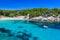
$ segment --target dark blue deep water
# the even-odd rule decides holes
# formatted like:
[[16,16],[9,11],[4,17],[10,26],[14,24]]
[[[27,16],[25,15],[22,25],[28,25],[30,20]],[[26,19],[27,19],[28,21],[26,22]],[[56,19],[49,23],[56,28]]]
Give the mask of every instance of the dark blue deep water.
[[[29,21],[16,20],[0,20],[0,40],[60,40],[60,22],[35,22],[31,21],[27,22]],[[47,29],[42,27],[45,25],[49,27]]]

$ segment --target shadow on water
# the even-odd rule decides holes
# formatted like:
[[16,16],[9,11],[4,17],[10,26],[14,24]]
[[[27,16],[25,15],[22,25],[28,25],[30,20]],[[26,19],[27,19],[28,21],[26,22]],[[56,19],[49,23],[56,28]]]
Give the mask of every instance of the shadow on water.
[[0,28],[0,32],[5,33],[10,33],[12,31],[4,28]]
[[[2,33],[6,33],[8,36],[6,37],[14,37],[14,36],[23,40],[30,40],[30,38],[33,38],[33,40],[37,40],[37,37],[32,37],[32,33],[29,32],[29,34],[27,30],[22,31],[24,32],[20,31],[19,30],[16,34],[18,35],[16,35],[11,32],[12,30],[7,29],[3,28],[0,28],[0,32]],[[23,35],[20,34],[21,32],[22,34]]]
[[43,23],[32,21],[28,21],[31,23],[38,26],[38,27],[43,28],[42,25],[43,27]]
[[3,33],[7,33],[8,35],[8,37],[11,37],[15,35],[10,32],[12,31],[4,28],[0,28],[0,32]]
[[32,36],[32,33],[27,33],[27,30],[24,30],[24,32],[19,31],[18,33],[22,33],[22,35],[18,35],[20,34],[16,35],[16,37],[21,39],[24,40],[30,40],[31,37],[32,39],[33,40],[38,40],[38,37],[36,37]]
[[49,29],[50,28],[59,29],[60,31],[60,22],[54,22],[50,24],[48,24]]
[[45,28],[43,26],[45,25],[49,27],[47,28],[59,29],[60,31],[60,22],[38,22],[30,21],[30,23],[31,23],[38,26],[38,27],[43,28]]
[[23,26],[18,26],[18,28],[23,28]]
[[13,37],[15,35],[11,33],[7,35],[9,36],[7,37]]
[[33,40],[38,40],[38,37],[33,37]]
[[27,34],[26,31],[22,32],[19,31],[18,33],[22,33],[22,35],[19,35],[19,34],[15,36],[23,40],[28,40],[32,37],[31,33]]

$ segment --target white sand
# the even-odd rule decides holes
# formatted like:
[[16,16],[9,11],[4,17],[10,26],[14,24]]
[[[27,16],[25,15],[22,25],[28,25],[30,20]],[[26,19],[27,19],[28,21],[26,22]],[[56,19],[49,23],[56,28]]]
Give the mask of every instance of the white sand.
[[0,18],[0,20],[26,20],[25,17],[26,16],[20,16],[18,17],[4,17]]
[[[25,18],[25,16],[18,16],[18,17],[1,17],[0,20],[28,20],[28,18]],[[57,17],[57,18],[55,18],[51,16],[51,17],[47,17],[47,18],[40,16],[38,17],[31,18],[31,20],[41,20],[41,21],[44,21],[44,20],[56,20],[57,19],[57,21],[60,21],[60,18]],[[29,20],[30,20],[30,19]]]

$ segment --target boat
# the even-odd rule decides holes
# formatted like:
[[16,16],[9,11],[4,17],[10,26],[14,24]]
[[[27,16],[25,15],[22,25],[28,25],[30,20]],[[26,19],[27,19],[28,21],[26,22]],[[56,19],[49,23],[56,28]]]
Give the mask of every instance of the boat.
[[42,27],[47,28],[49,27],[45,25]]

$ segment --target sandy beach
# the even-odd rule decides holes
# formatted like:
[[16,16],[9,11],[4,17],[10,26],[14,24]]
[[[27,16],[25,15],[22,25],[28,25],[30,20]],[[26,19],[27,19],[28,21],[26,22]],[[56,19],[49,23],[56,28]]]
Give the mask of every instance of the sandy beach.
[[24,16],[20,16],[16,17],[1,17],[0,20],[28,20],[35,21],[33,20],[37,21],[41,20],[39,21],[46,21],[44,20],[49,21],[49,20],[52,21],[60,21],[60,18],[58,17],[56,18],[52,16],[46,18],[41,16],[37,17],[34,17],[29,19],[28,17]]
[[25,17],[26,16],[19,16],[17,17],[4,17],[0,18],[0,20],[26,20]]

